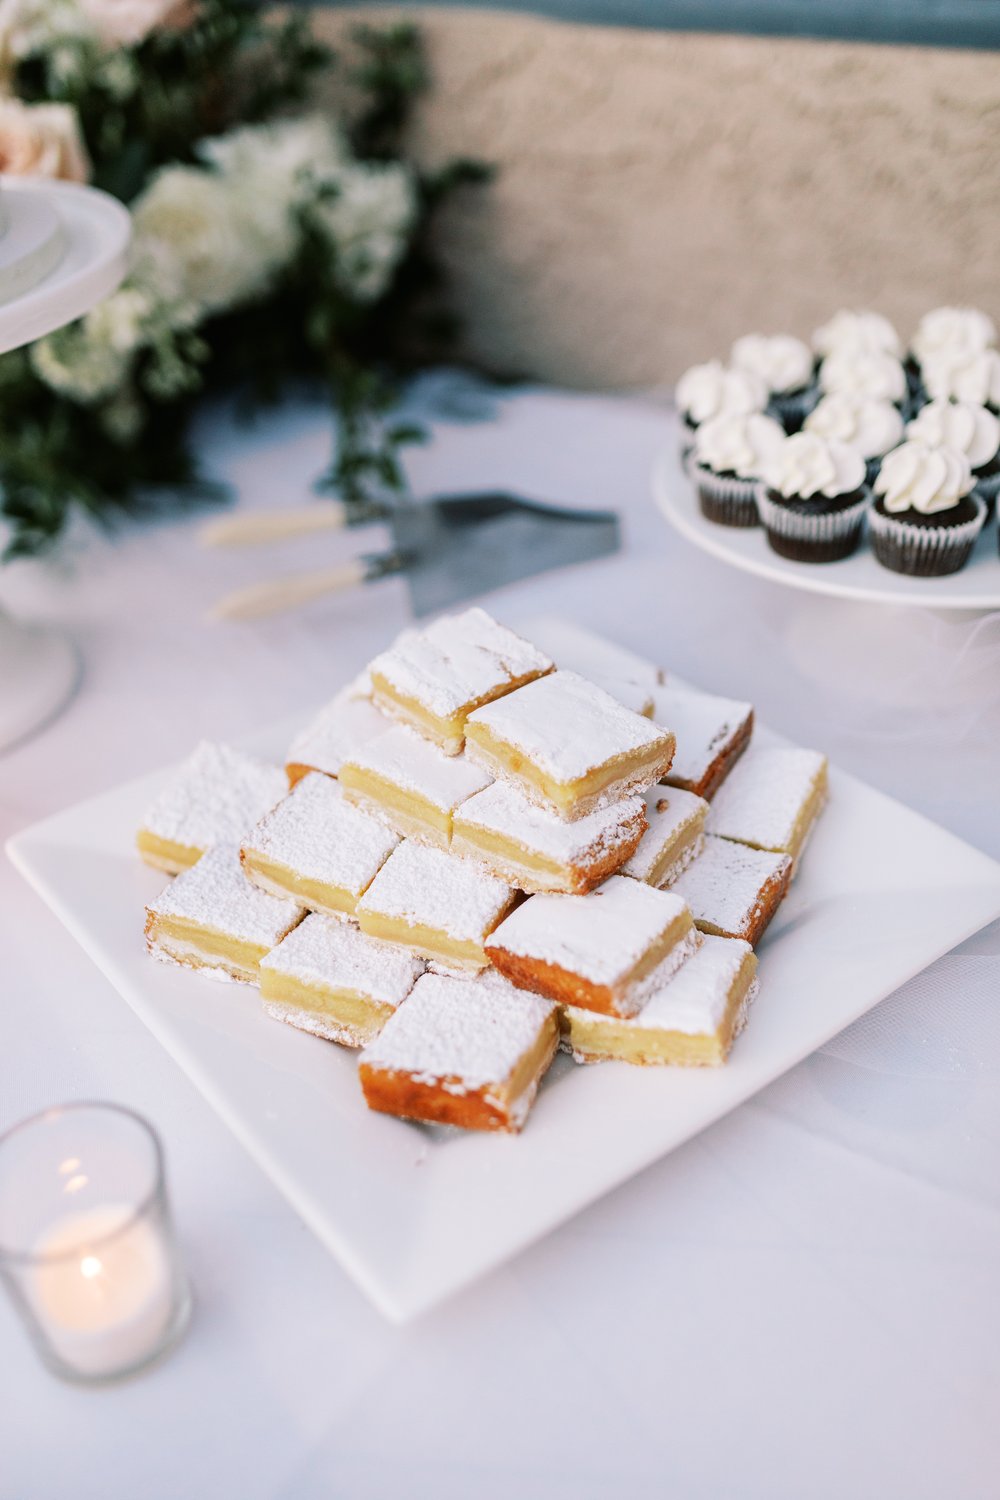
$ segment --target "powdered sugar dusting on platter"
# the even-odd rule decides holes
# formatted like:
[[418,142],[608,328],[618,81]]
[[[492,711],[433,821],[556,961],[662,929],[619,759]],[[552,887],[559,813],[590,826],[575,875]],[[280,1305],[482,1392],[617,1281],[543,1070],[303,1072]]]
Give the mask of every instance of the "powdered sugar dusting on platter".
[[280,898],[258,889],[245,877],[235,842],[217,845],[175,878],[147,908],[156,916],[180,918],[246,942],[272,948],[303,915],[303,909],[293,901]]
[[[560,782],[574,781],[620,757],[639,750],[669,749],[670,736],[647,719],[622,706],[610,694],[571,671],[558,670],[476,710],[469,718],[469,725],[482,725],[501,741],[525,757],[547,775]],[[476,745],[470,741],[470,753],[476,755]]]
[[187,847],[205,850],[216,844],[237,840],[287,792],[287,780],[282,770],[223,744],[203,740],[170,780],[147,811],[140,827],[158,838]]
[[424,969],[424,963],[408,949],[367,936],[351,923],[325,914],[310,914],[261,961],[261,968],[292,977],[304,983],[354,991],[382,1004],[397,1006],[406,996]]
[[424,798],[441,811],[448,812],[490,784],[490,777],[464,755],[450,756],[406,726],[397,725],[350,757],[350,766],[374,773],[395,785]]
[[439,717],[447,717],[514,681],[551,670],[552,662],[543,652],[497,622],[483,610],[476,608],[437,620],[422,631],[405,634],[389,650],[376,657],[370,665],[377,697],[380,676],[400,693],[419,702]]
[[496,782],[463,803],[456,816],[455,831],[459,833],[463,825],[499,834],[534,852],[569,866],[591,864],[630,841],[642,825],[645,814],[643,798],[632,796],[569,823],[526,799],[516,788],[505,782]]
[[366,911],[430,927],[458,940],[480,943],[509,904],[514,894],[509,886],[472,861],[458,859],[439,849],[404,840],[386,862],[358,905],[358,913]]
[[[709,805],[703,798],[679,788],[665,794],[661,788],[646,794],[646,813],[649,826],[636,850],[622,868],[621,873],[634,879],[647,880],[668,847],[686,832],[703,826]],[[663,884],[667,883],[668,872],[664,872]],[[685,849],[689,861],[694,856]]]
[[743,732],[753,711],[752,704],[703,693],[691,688],[668,685],[654,690],[653,721],[671,729],[676,739],[676,752],[668,775],[670,780],[699,783],[712,764]]
[[782,747],[752,750],[744,756],[715,796],[707,821],[707,831],[728,838],[779,849],[789,841],[799,814],[826,762],[823,754],[809,749]]
[[762,886],[771,879],[782,876],[790,864],[789,856],[762,850],[711,835],[706,838],[703,852],[678,879],[672,888],[688,902],[696,921],[705,920],[729,932],[740,932],[751,919],[760,902]]
[[541,1029],[556,1009],[552,1003],[535,994],[518,989],[495,977],[463,979],[428,973],[418,980],[411,994],[388,1021],[379,1035],[362,1053],[361,1062],[377,1068],[407,1072],[430,1084],[455,1079],[465,1091],[502,1085],[511,1075],[521,1058],[536,1045]]
[[307,766],[331,776],[337,776],[344,761],[365,745],[391,728],[391,721],[370,702],[367,696],[355,691],[356,684],[352,684],[334,698],[293,740],[286,755],[286,764]]
[[278,862],[300,875],[361,894],[400,841],[397,835],[378,820],[347,802],[338,783],[315,771],[302,778],[278,806],[259,823],[245,839],[242,848]]
[[505,919],[492,936],[487,947],[503,949],[515,955],[547,963],[598,984],[613,984],[626,978],[660,936],[687,909],[684,901],[676,894],[657,890],[639,881],[616,875],[585,896],[547,893],[532,896]]

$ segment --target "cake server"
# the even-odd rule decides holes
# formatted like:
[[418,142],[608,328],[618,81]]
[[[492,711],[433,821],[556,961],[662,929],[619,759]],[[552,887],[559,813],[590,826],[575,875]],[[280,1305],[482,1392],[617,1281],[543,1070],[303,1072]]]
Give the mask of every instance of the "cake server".
[[620,544],[619,522],[615,512],[575,509],[539,503],[499,491],[437,497],[421,502],[374,508],[356,520],[348,518],[346,507],[328,500],[294,513],[237,517],[211,525],[202,536],[211,546],[275,540],[379,519],[390,527],[393,547],[384,553],[366,555],[332,567],[264,581],[223,597],[212,610],[213,619],[249,619],[271,614],[393,574],[405,575],[414,613],[418,618],[514,581],[569,564],[595,559],[615,552]]

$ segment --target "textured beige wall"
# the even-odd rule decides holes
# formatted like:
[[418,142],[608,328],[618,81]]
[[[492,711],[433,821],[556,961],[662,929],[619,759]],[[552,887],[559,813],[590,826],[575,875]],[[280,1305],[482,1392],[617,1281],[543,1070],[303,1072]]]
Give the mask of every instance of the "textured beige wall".
[[[471,356],[491,367],[584,386],[670,381],[692,360],[723,350],[740,331],[806,332],[839,305],[876,305],[908,330],[926,305],[969,300],[1000,312],[1000,57],[991,53],[577,27],[511,15],[428,9],[419,13],[437,84],[423,108],[413,144],[424,161],[437,162],[456,150],[498,162],[496,185],[451,214],[442,239]],[[359,17],[348,9],[320,16],[322,29],[336,39]],[[365,21],[395,13],[365,8]]]

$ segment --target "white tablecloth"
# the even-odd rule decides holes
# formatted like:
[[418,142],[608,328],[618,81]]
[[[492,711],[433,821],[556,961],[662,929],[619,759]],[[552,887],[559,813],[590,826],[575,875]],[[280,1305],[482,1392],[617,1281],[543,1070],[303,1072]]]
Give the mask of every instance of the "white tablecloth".
[[[742,1109],[438,1311],[401,1330],[381,1320],[40,901],[5,864],[0,870],[5,988],[0,1049],[0,1125],[64,1097],[107,1097],[137,1106],[160,1127],[198,1307],[188,1338],[163,1365],[122,1387],[90,1391],[63,1386],[42,1371],[0,1298],[0,1495],[6,1500],[239,1496],[241,1500],[553,1497],[835,1500],[995,1500],[1000,1484],[1000,990],[1000,924],[981,933]],[[408,463],[415,490],[508,484],[541,497],[617,506],[627,519],[621,555],[507,589],[487,602],[504,616],[563,611],[718,691],[751,698],[771,724],[1000,856],[1000,615],[974,620],[863,607],[799,594],[726,569],[671,533],[649,503],[648,473],[658,447],[672,436],[664,402],[523,391],[500,400],[488,421],[435,420],[433,442]],[[398,579],[254,626],[208,626],[203,613],[218,593],[264,574],[379,547],[378,531],[260,553],[205,554],[195,544],[193,519],[172,519],[105,539],[79,538],[54,565],[18,564],[0,578],[5,602],[25,614],[66,620],[84,653],[84,685],[69,709],[41,735],[0,761],[0,808],[5,832],[184,753],[198,735],[228,737],[320,701],[407,620],[406,589]],[[302,496],[328,456],[329,430],[320,408],[296,407],[246,431],[219,419],[205,430],[206,453],[249,507]]]

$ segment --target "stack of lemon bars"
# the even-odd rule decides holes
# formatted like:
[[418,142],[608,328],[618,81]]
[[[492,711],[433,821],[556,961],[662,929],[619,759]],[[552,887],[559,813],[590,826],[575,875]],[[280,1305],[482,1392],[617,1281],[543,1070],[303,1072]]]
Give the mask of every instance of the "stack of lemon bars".
[[530,643],[476,608],[404,634],[294,738],[283,771],[225,746],[202,743],[150,807],[136,840],[145,861],[176,876],[146,912],[147,947],[158,958],[257,986],[270,1016],[360,1053],[360,1082],[369,1107],[389,1114],[475,1129],[518,1131],[559,1044],[579,1063],[723,1064],[757,991],[755,946],[783,898],[826,794],[826,758],[805,748],[752,748],[753,706],[699,692],[607,642],[549,621]]

